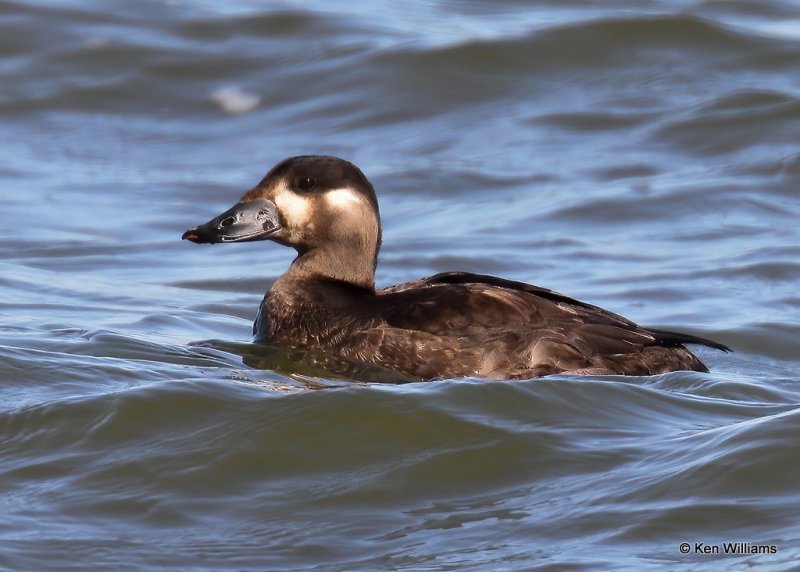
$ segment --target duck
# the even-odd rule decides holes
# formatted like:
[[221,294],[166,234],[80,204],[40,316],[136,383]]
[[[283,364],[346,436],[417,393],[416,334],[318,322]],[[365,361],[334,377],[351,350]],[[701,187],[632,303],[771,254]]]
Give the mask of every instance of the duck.
[[181,238],[196,243],[230,243],[268,240],[294,249],[298,256],[263,296],[253,327],[254,341],[321,353],[333,358],[382,368],[419,380],[470,378],[513,380],[558,374],[647,376],[682,370],[708,372],[707,366],[685,345],[695,344],[729,352],[727,345],[697,336],[641,326],[620,315],[543,287],[489,275],[450,271],[376,290],[375,276],[382,239],[379,205],[373,185],[356,165],[338,157],[303,154],[279,162],[231,208],[206,223],[185,231]]

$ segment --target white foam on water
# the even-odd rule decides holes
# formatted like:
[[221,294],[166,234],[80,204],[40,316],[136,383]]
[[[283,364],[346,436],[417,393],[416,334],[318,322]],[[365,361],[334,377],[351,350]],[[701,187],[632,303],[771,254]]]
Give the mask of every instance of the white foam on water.
[[227,86],[216,90],[210,95],[210,100],[214,103],[225,113],[235,115],[249,112],[256,108],[260,103],[261,99],[258,95],[249,92],[237,86]]

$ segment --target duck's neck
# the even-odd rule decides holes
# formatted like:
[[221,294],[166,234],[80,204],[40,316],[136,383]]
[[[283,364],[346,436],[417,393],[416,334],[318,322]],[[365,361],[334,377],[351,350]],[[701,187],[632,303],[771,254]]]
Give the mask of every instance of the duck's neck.
[[345,242],[329,243],[300,253],[285,274],[280,279],[289,281],[300,280],[331,280],[343,282],[373,292],[375,291],[375,271],[377,259],[378,245],[373,242],[356,240]]

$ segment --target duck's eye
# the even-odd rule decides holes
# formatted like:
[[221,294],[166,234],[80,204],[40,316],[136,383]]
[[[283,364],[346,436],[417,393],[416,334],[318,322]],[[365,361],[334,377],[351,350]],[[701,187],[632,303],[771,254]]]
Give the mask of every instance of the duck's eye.
[[315,178],[309,177],[304,177],[299,179],[298,184],[299,189],[303,191],[308,192],[312,190],[316,187],[317,182]]

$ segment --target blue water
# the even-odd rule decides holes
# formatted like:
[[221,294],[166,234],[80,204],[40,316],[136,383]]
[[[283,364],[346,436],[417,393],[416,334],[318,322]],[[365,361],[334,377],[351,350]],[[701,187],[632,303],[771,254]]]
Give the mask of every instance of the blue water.
[[[567,2],[258,3],[22,1],[0,3],[0,230],[0,567],[11,570],[196,569],[448,570],[615,569],[791,569],[800,556],[798,464],[800,219],[800,21],[793,1]],[[696,349],[712,371],[641,378],[558,377],[509,383],[457,380],[399,385],[348,383],[263,352],[250,342],[251,324],[264,291],[291,261],[293,253],[270,242],[201,247],[180,240],[182,231],[223,211],[285,156],[328,153],[356,162],[377,188],[385,229],[377,281],[383,286],[451,269],[487,273],[538,284],[610,309],[643,324],[703,335],[734,347],[735,354]],[[773,554],[699,554],[695,542],[722,549],[724,541],[776,548]]]

